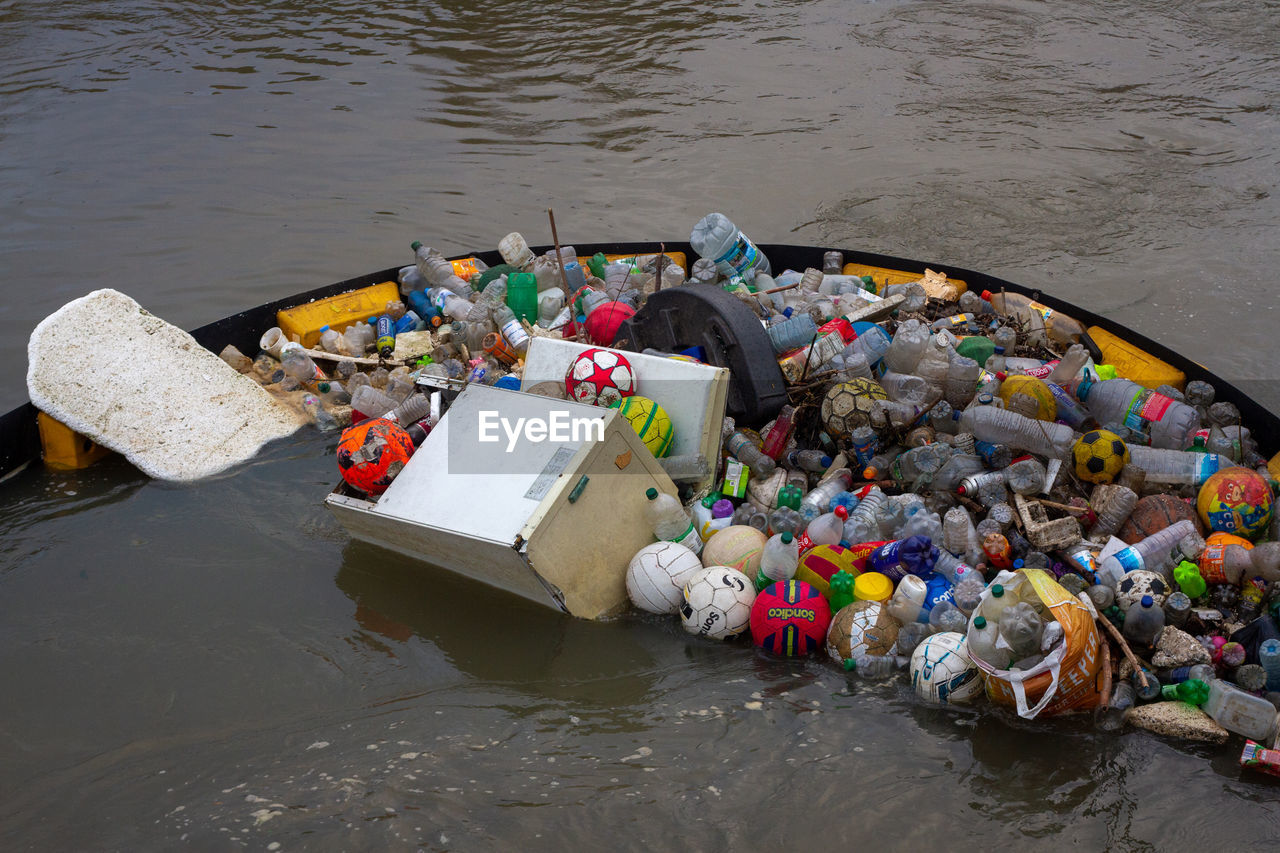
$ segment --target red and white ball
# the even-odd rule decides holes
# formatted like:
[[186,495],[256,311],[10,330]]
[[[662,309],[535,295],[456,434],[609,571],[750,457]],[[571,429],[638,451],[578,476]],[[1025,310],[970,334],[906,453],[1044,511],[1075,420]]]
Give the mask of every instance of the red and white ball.
[[650,544],[640,549],[630,561],[626,575],[626,586],[629,598],[635,606],[645,611],[657,614],[676,614],[683,599],[683,589],[688,580],[703,567],[697,555],[687,547],[674,542],[663,541]]
[[635,394],[637,385],[635,373],[629,361],[618,351],[600,348],[592,348],[581,353],[575,358],[566,374],[565,382],[568,398],[583,403],[605,407]]

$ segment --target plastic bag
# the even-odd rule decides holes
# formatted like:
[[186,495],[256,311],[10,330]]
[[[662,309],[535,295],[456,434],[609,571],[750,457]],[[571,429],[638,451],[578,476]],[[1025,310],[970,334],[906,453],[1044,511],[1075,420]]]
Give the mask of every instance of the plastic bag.
[[[983,674],[989,698],[995,703],[1014,707],[1019,715],[1025,719],[1095,708],[1101,700],[1099,647],[1101,640],[1092,616],[1085,606],[1043,570],[1025,569],[1015,572],[1003,572],[995,579],[1015,601],[1024,601],[1041,604],[1062,627],[1063,636],[1045,655],[1041,662],[1024,672],[998,669],[970,652],[970,657]],[[982,596],[983,604],[973,612],[975,616],[983,612],[992,591],[989,586]],[[974,631],[972,619],[969,628],[970,635]]]

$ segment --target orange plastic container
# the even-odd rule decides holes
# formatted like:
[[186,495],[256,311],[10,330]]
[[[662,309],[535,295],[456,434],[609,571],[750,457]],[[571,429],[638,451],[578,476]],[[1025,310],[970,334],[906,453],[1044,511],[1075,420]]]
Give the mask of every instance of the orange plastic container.
[[309,349],[317,346],[321,328],[327,325],[334,330],[340,332],[354,323],[367,321],[369,317],[383,313],[387,302],[401,300],[398,284],[392,280],[350,292],[318,300],[277,312],[277,324],[288,340],[296,341]]
[[56,470],[73,470],[87,467],[112,452],[107,448],[97,444],[90,439],[74,431],[61,422],[43,412],[37,412],[37,424],[43,450],[43,457],[46,465]]

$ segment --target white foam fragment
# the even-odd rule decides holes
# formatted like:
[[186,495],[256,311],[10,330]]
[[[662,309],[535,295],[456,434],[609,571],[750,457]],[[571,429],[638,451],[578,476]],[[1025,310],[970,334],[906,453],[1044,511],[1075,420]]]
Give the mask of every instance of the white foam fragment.
[[133,298],[112,289],[102,289],[70,302],[46,318],[33,330],[28,347],[28,389],[31,401],[39,409],[101,445],[121,453],[146,474],[158,479],[188,481],[212,475],[252,458],[267,442],[292,434],[305,423],[301,415],[275,399],[253,379],[235,371],[186,332],[147,312]]

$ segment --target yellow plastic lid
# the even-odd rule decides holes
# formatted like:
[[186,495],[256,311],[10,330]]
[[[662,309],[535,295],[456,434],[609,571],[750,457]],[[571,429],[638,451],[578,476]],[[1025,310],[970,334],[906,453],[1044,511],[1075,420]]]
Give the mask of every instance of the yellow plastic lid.
[[893,583],[886,575],[876,572],[865,572],[856,578],[854,584],[854,600],[876,601],[885,602],[892,596],[894,589]]

